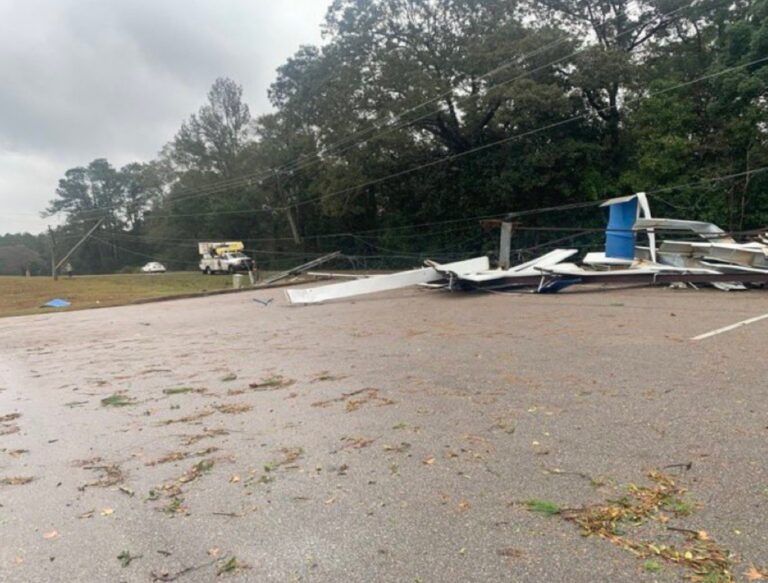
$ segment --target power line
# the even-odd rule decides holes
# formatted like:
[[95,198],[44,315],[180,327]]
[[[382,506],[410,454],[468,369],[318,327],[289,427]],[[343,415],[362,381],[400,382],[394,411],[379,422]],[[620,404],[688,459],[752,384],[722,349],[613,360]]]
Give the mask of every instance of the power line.
[[[342,153],[375,137],[379,137],[435,114],[444,111],[442,107],[427,113],[415,119],[403,120],[404,116],[454,93],[458,88],[454,87],[432,98],[395,115],[395,125],[385,127],[383,131],[375,125],[384,118],[374,121],[374,125],[367,129],[355,133],[367,133],[376,129],[374,136],[356,142],[350,146],[337,153]],[[568,41],[568,37],[562,37],[549,44],[538,48],[527,54],[517,56],[502,63],[490,71],[478,77],[478,80],[483,80],[504,70],[516,64],[522,64],[522,62]],[[513,82],[567,60],[587,50],[592,45],[585,46],[564,56],[549,62],[534,69],[526,71],[510,79],[493,84],[486,88],[486,92]],[[694,0],[669,12],[654,17],[652,21],[658,19],[662,20],[669,19],[674,15],[682,10],[693,6]],[[620,38],[635,31],[639,28],[648,26],[649,22],[639,23],[617,34],[615,38]],[[322,150],[323,155],[345,141],[350,141],[350,136]],[[458,103],[477,96],[471,94],[458,99]],[[278,172],[291,167],[292,163],[277,169]],[[299,169],[302,167],[295,167],[291,169]]]
[[[361,235],[380,233],[409,229],[415,226],[425,227],[442,224],[439,222],[433,223],[423,223],[419,225],[404,225],[357,231],[346,231],[335,233],[311,235],[304,235],[309,239],[336,239],[350,237],[357,237]],[[148,235],[125,233],[112,233],[111,236],[133,239],[141,239],[151,241],[196,242],[221,238],[216,236],[206,236],[182,238],[164,237],[159,237]],[[463,231],[476,226],[469,227],[465,226],[452,229],[445,229],[437,231],[428,231],[401,235],[399,239],[427,237],[446,233]],[[294,237],[281,237],[275,238],[264,237],[260,238],[237,238],[245,242],[263,242],[294,241]],[[477,220],[471,217],[470,219],[457,219],[456,222],[468,222]]]
[[[315,235],[311,236],[312,239],[337,238],[403,230],[453,224],[505,217],[510,219],[558,211],[572,210],[600,205],[610,199],[597,200],[563,204],[555,206],[532,209],[510,213],[499,213],[479,215],[463,218],[378,228],[352,232],[346,231],[335,233]],[[647,196],[655,196],[659,193],[682,189],[707,185],[718,182],[762,173],[768,171],[768,165],[750,170],[707,178],[680,184],[667,186],[645,191]],[[146,235],[133,235],[126,233],[118,233],[119,236],[140,238],[163,241],[199,241],[200,238],[175,239],[171,238],[159,238]],[[248,242],[293,241],[292,236],[282,238],[260,238],[242,239]],[[435,233],[426,233],[422,236],[429,236],[449,231],[439,231]]]
[[[509,84],[540,71],[567,60],[587,50],[592,45],[587,45],[571,53],[516,76],[486,87],[486,93],[505,85]],[[511,66],[519,61],[535,56],[539,52],[552,48],[569,40],[566,36],[549,45],[536,50],[531,53],[509,61],[478,78],[483,79]],[[396,130],[413,124],[443,111],[442,107],[422,115],[414,119],[402,120],[394,125],[386,128],[372,137],[380,137]],[[452,88],[446,92],[405,112],[406,113],[419,109],[423,106],[436,101],[453,93],[457,88]],[[685,8],[692,7],[695,1],[683,5],[674,10],[653,18],[667,19]],[[615,36],[619,38],[649,24],[650,23],[639,23]],[[337,155],[345,152],[369,140],[367,139],[355,143],[350,146],[339,151]],[[471,94],[457,99],[457,104],[477,96]],[[395,118],[402,118],[402,114],[398,114]]]
[[[325,148],[319,153],[311,156],[315,160],[303,165],[299,164],[299,158],[276,169],[267,170],[218,182],[206,188],[191,190],[189,196],[183,196],[184,190],[174,193],[173,202],[217,194],[242,186],[253,186],[254,181],[260,185],[261,181],[281,172],[299,170],[322,161],[321,157],[342,143],[350,141],[351,135]],[[403,121],[404,116],[454,93],[458,88],[454,87],[432,98],[395,115],[394,124],[381,129],[375,126],[355,133],[367,133],[374,130],[374,135],[358,141],[336,153],[341,154],[377,136],[385,135],[443,111],[442,107],[414,119]],[[478,80],[484,79],[547,50],[551,49],[569,40],[566,36],[526,54],[517,56],[504,62],[490,71],[480,76]],[[509,79],[486,87],[487,92],[525,77],[571,58],[588,49],[592,45],[587,45],[571,53]],[[693,6],[695,0],[666,13],[654,17],[662,20],[671,18],[676,13]],[[621,37],[649,24],[648,22],[638,24],[618,34],[617,38]],[[459,103],[477,96],[471,94],[457,99]],[[382,118],[372,123],[377,124]]]
[[[477,147],[378,178],[332,192],[280,207],[274,207],[266,212],[284,211],[329,199],[333,197],[353,192],[362,188],[375,185],[425,169],[456,160],[472,154],[516,140],[569,124],[590,117],[593,112],[587,112],[537,128],[502,138]],[[767,56],[749,62],[737,65],[684,82],[625,101],[625,104],[645,100],[732,72],[764,62],[768,60]],[[153,220],[166,219],[172,217],[213,216],[235,214],[265,212],[263,209],[247,209],[200,213],[148,216],[144,220]],[[594,112],[604,112],[616,108],[609,105]]]

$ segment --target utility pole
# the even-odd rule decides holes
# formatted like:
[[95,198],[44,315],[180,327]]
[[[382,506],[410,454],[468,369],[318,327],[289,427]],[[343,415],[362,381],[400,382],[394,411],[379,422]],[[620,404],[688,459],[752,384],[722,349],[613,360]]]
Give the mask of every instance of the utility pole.
[[56,252],[55,239],[53,231],[49,225],[48,229],[50,240],[50,248],[51,270],[51,275],[54,281],[58,279],[56,261]]
[[59,262],[54,265],[54,271],[58,270],[74,253],[90,236],[105,220],[105,218],[101,218],[70,250]]
[[[290,205],[285,208],[287,218],[289,223],[294,241],[295,245],[300,245],[302,242]],[[280,179],[280,175],[278,171],[275,171],[275,173],[278,191],[281,199],[288,200],[284,196]]]
[[502,269],[509,269],[510,265],[511,239],[513,223],[509,221],[502,221],[501,225],[499,255],[499,267]]

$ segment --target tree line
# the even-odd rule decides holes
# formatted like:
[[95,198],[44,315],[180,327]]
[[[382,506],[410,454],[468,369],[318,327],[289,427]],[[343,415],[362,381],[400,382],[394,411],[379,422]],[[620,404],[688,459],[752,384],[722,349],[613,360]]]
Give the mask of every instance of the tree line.
[[[422,257],[451,258],[494,250],[494,234],[483,231],[475,218],[605,198],[638,191],[659,192],[651,201],[657,214],[713,221],[734,232],[758,228],[768,223],[768,152],[768,0],[333,0],[324,22],[322,46],[303,46],[280,67],[268,93],[274,111],[254,118],[235,79],[216,79],[201,109],[189,117],[155,160],[115,167],[103,158],[65,172],[45,213],[67,217],[55,234],[64,242],[84,233],[98,218],[105,221],[72,260],[76,271],[110,272],[158,258],[174,270],[195,266],[197,240],[242,240],[262,267],[281,266],[336,249],[365,262],[391,266],[417,263]],[[569,234],[555,229],[602,226],[601,214],[593,209],[524,217],[515,242],[517,247],[538,249]],[[0,237],[0,246],[20,245],[44,255],[45,241]],[[572,244],[591,245],[598,241],[589,236]]]

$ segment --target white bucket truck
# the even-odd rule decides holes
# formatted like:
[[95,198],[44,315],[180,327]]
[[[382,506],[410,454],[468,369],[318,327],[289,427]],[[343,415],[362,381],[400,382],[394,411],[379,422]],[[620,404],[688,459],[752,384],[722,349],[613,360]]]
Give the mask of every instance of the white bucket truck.
[[244,245],[240,240],[234,242],[200,242],[198,245],[201,258],[199,266],[200,271],[205,274],[224,273],[233,274],[237,272],[251,272],[254,268],[254,260],[243,253]]

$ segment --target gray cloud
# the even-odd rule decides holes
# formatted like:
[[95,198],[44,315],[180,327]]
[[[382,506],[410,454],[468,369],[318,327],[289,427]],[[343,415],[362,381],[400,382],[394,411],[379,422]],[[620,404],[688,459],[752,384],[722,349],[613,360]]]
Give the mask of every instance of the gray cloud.
[[173,135],[183,120],[200,107],[214,78],[227,75],[243,85],[245,97],[254,114],[270,111],[266,91],[277,67],[302,44],[320,43],[320,27],[329,0],[70,0],[8,0],[0,4],[0,79],[0,213],[0,231],[41,230],[48,223],[35,216],[53,195],[57,180],[69,166],[84,164],[97,157],[107,157],[116,164],[151,159]]

